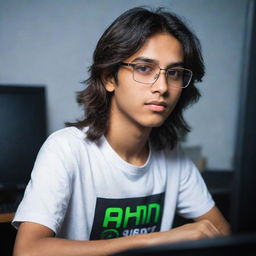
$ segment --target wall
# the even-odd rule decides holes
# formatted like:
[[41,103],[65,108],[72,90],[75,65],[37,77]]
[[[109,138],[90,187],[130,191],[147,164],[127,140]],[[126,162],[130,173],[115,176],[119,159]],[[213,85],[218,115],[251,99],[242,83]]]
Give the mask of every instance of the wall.
[[25,84],[33,85],[38,84],[47,86],[47,90],[49,133],[63,127],[65,121],[72,121],[81,116],[82,112],[77,105],[75,99],[75,93],[85,86],[79,83],[87,77],[87,68],[90,64],[93,50],[100,35],[117,16],[127,9],[138,5],[165,6],[184,17],[201,40],[207,73],[202,84],[198,84],[203,96],[199,103],[186,112],[186,116],[192,128],[192,132],[187,138],[185,145],[202,145],[202,153],[207,159],[207,167],[211,169],[232,169],[237,116],[243,47],[243,39],[247,4],[249,0],[218,0],[212,1],[198,0],[140,1],[132,0],[128,1],[110,0],[106,1],[94,0],[54,0],[10,0],[0,0],[0,84],[6,83]]

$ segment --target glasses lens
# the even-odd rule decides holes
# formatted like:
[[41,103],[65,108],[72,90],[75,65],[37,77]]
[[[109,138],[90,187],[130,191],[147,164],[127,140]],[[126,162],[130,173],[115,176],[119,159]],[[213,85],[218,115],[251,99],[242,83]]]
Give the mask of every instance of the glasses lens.
[[154,83],[157,78],[159,71],[159,70],[158,66],[150,63],[137,63],[134,67],[134,73],[133,71],[134,79],[134,80],[141,83],[150,84]]
[[168,85],[174,87],[183,88],[188,86],[191,80],[192,76],[192,72],[189,70],[182,68],[171,68],[166,71],[166,75],[168,83]]

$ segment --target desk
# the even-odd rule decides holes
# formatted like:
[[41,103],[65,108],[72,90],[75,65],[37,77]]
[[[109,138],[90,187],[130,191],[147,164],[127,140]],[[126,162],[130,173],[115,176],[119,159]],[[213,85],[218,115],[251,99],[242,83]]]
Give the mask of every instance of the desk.
[[4,223],[11,222],[13,218],[15,213],[1,213],[0,216],[0,223]]

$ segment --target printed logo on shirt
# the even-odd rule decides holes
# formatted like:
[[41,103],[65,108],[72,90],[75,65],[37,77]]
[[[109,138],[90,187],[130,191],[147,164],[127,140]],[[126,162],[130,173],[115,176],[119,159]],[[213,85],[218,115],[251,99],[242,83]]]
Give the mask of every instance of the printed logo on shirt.
[[164,199],[165,193],[153,195],[150,196],[135,198],[117,199],[97,198],[94,219],[90,237],[90,240],[108,239],[113,238],[128,236],[139,234],[145,234],[153,232],[160,231],[161,222],[162,218],[163,210]]

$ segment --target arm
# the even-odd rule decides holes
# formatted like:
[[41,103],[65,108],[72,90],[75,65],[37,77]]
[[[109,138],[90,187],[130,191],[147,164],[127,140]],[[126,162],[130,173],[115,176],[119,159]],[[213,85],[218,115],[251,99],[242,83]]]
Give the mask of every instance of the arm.
[[108,255],[120,251],[132,248],[174,242],[214,237],[222,234],[210,221],[203,219],[196,222],[197,223],[187,224],[169,231],[152,233],[106,240],[84,241],[79,241],[56,238],[54,236],[54,232],[45,226],[30,222],[25,222],[20,225],[15,244],[13,256],[37,256],[41,255],[46,256],[84,256],[88,255],[92,256],[101,255]]
[[13,256],[35,256],[39,255],[48,256],[59,256],[57,255],[66,256],[84,256],[88,255],[92,256],[97,255],[105,255],[125,249],[130,247],[127,245],[134,246],[141,246],[144,244],[142,242],[133,238],[133,237],[108,240],[88,241],[78,241],[65,239],[55,238],[53,231],[45,226],[36,223],[28,222],[23,222],[20,226],[17,235],[14,248]]
[[197,218],[194,218],[194,221],[198,221],[207,220],[211,222],[220,232],[223,235],[230,235],[231,233],[230,225],[229,224],[223,216],[217,207],[215,206],[209,211],[205,214]]

